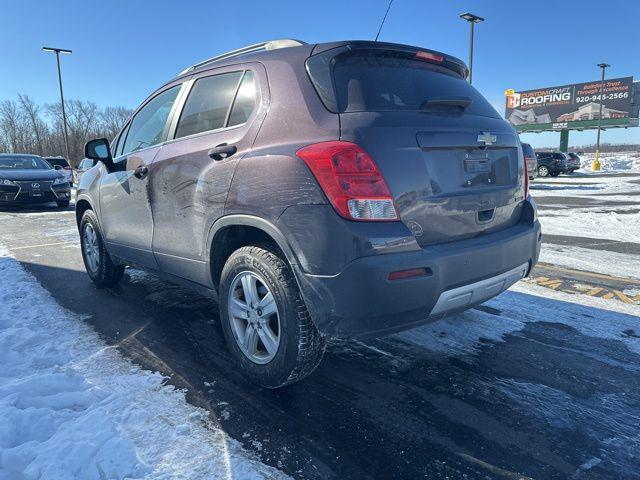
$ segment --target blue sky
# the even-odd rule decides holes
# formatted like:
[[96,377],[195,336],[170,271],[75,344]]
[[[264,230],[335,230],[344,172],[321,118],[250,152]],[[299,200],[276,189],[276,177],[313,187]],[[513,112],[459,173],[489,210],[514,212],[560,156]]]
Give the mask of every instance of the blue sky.
[[[298,38],[309,42],[374,38],[388,0],[242,1],[237,2],[144,0],[128,1],[21,1],[4,2],[2,9],[2,39],[0,51],[0,99],[15,98],[18,93],[27,93],[39,102],[52,102],[58,99],[57,81],[54,56],[40,51],[43,45],[73,49],[73,54],[62,58],[66,97],[91,100],[100,105],[122,105],[133,108],[149,93],[188,65],[221,52],[272,38]],[[596,64],[603,61],[612,64],[609,77],[633,76],[640,79],[639,34],[640,0],[581,1],[521,1],[395,0],[379,39],[423,46],[446,52],[468,60],[468,25],[457,17],[460,12],[471,11],[487,19],[477,27],[474,63],[474,85],[503,113],[505,88],[520,90],[594,80],[600,76]],[[640,143],[640,128],[609,130],[603,133],[603,142]],[[524,137],[535,146],[557,145],[559,133],[529,134]],[[571,132],[570,144],[595,143],[595,132]]]

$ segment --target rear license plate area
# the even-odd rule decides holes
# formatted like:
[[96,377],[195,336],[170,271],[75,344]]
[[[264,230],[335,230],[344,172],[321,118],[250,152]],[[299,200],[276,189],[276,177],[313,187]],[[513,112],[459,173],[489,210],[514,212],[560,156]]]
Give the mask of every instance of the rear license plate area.
[[468,158],[464,160],[464,164],[465,172],[473,174],[482,173],[486,173],[490,171],[490,162],[489,158]]

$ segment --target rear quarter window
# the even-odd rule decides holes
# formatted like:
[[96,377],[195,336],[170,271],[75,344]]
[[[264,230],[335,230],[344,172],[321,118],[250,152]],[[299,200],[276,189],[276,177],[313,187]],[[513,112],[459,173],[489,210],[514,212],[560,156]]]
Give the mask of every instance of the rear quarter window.
[[225,127],[229,112],[244,71],[238,71],[203,77],[196,80],[185,103],[176,131],[175,138],[179,138],[203,132],[219,129]]

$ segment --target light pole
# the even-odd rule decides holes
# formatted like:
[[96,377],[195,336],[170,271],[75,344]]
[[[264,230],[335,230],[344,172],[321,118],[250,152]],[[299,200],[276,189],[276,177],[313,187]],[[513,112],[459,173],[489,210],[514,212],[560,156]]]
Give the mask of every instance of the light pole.
[[61,102],[63,123],[64,139],[66,155],[67,162],[71,162],[71,158],[70,158],[68,142],[67,125],[65,109],[63,90],[61,72],[59,53],[71,54],[73,52],[71,50],[58,48],[48,47],[42,47],[42,51],[47,51],[54,52],[56,56],[59,84]]
[[462,14],[460,14],[460,17],[470,23],[470,40],[469,63],[469,83],[472,84],[473,59],[474,35],[474,28],[475,24],[484,21],[484,18],[473,14],[468,12]]
[[595,159],[592,165],[592,171],[599,171],[601,167],[599,159],[600,141],[601,129],[602,115],[604,96],[604,91],[605,71],[607,67],[610,67],[610,65],[605,63],[601,63],[597,65],[600,67],[602,72],[601,77],[600,95],[598,125],[597,130],[596,153]]

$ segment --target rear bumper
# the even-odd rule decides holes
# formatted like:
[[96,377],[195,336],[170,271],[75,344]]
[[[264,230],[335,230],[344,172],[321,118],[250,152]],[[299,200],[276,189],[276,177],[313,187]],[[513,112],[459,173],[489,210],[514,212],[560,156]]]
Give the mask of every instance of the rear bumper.
[[[404,330],[466,309],[492,298],[526,275],[537,261],[540,249],[541,232],[539,221],[522,223],[505,230],[470,239],[422,248],[418,251],[369,256],[352,261],[338,275],[326,276],[310,275],[298,270],[297,275],[306,303],[318,329],[324,334],[342,337],[361,337],[376,336]],[[404,280],[388,281],[390,272],[425,267],[429,275]]]

